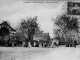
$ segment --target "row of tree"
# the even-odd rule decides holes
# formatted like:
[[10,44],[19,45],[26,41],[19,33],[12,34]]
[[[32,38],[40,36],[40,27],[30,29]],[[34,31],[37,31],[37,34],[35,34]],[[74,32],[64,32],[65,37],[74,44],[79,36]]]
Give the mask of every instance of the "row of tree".
[[[35,42],[37,46],[40,44],[42,45],[48,46],[48,44],[50,42],[50,36],[49,36],[49,33],[45,33],[42,30],[41,31],[38,22],[37,22],[37,16],[32,18],[32,17],[27,17],[26,19],[22,19],[21,22],[18,24],[18,26],[15,28],[16,31],[12,31],[12,32],[8,31],[8,32],[4,32],[2,33],[4,35],[2,38],[0,34],[0,45],[2,45],[2,46],[12,46],[13,47],[18,45],[18,46],[23,46],[24,47],[24,46],[27,46],[27,47],[32,47],[32,46],[35,46]],[[7,35],[4,34],[3,33],[8,33]],[[6,28],[7,30],[9,30],[9,29],[7,29],[5,26],[4,28]],[[10,23],[8,22],[8,23]],[[10,24],[9,25],[10,26]],[[1,28],[1,29],[3,29]],[[8,34],[10,34],[8,35]],[[7,23],[7,22],[6,22]],[[9,32],[9,33],[8,32]],[[34,38],[35,38],[35,39]],[[33,39],[34,39],[34,40]]]
[[28,46],[31,47],[31,43],[33,40],[33,36],[38,30],[39,32],[40,27],[39,29],[39,24],[37,22],[37,16],[35,17],[32,18],[32,17],[24,19],[21,20],[21,22],[17,28],[17,30],[16,30],[19,37],[20,35],[20,40],[22,40],[22,44],[24,47],[26,40],[28,42]]
[[25,46],[26,42],[29,42],[27,43],[30,48],[32,44],[31,43],[33,40],[33,35],[38,31],[40,31],[39,24],[37,22],[37,15],[36,17],[32,17],[34,18],[30,17],[25,19],[22,19],[18,26],[17,26],[15,30],[16,30],[16,33],[14,33],[14,32],[8,35],[4,35],[4,40],[1,36],[0,41],[0,43],[3,45],[9,46],[13,46],[14,48],[14,45],[18,44],[22,44],[22,46]]
[[60,42],[64,42],[69,44],[68,45],[72,43],[73,45],[73,41],[76,41],[74,40],[78,41],[79,39],[79,24],[78,26],[79,22],[78,24],[78,18],[77,17],[69,16],[65,14],[61,14],[63,15],[59,15],[55,20],[55,25],[58,26],[58,29],[55,29],[54,32],[56,36],[54,37],[57,37]]
[[[65,14],[61,14],[63,15],[58,15],[60,16],[56,17],[55,21],[55,25],[58,26],[58,29],[54,30],[55,37],[60,41],[58,42],[62,42],[71,43],[69,44],[74,43],[72,42],[76,40],[77,42],[79,39],[79,31],[78,18],[77,17],[69,16]],[[32,17],[24,19],[21,20],[21,22],[16,29],[16,33],[14,34],[11,35],[13,36],[9,35],[9,36],[4,38],[4,39],[6,42],[6,43],[11,44],[12,44],[13,48],[14,46],[14,44],[22,44],[22,46],[25,46],[26,42],[29,42],[27,43],[29,48],[30,47],[32,46],[31,41],[32,43],[34,34],[38,32],[39,30],[40,32],[40,28],[38,23],[37,22],[37,16],[35,17],[32,18]],[[6,38],[9,40],[5,40]]]

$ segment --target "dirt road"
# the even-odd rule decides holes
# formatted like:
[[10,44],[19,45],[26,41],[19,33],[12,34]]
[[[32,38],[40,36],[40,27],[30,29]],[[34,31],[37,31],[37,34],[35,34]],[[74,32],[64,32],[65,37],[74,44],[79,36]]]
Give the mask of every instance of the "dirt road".
[[9,47],[0,47],[0,60],[80,60],[80,47],[75,48],[73,47],[65,47],[51,48],[31,48],[17,47],[13,48]]
[[[28,60],[80,60],[80,47],[75,48],[73,47],[59,47],[61,48],[57,48],[48,53],[47,53],[40,55],[37,56],[30,59]],[[27,59],[26,58],[26,60],[27,60]]]
[[37,55],[42,54],[46,52],[48,52],[54,49],[50,48],[37,48],[31,47],[33,48],[20,47],[14,47],[16,48],[8,47],[0,47],[0,60],[12,60],[10,59],[14,60],[18,59],[19,60],[23,60],[31,57]]

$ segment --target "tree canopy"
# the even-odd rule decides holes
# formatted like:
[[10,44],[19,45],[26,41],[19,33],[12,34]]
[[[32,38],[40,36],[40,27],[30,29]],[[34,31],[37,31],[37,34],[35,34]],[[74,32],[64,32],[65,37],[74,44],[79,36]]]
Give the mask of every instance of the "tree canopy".
[[21,24],[20,22],[19,32],[23,34],[27,39],[28,37],[28,41],[32,42],[31,41],[33,40],[33,36],[36,32],[37,31],[39,30],[39,24],[37,22],[37,16],[35,17],[31,18],[33,17],[29,17],[26,19],[22,19]]
[[58,37],[62,38],[62,37],[66,40],[69,38],[73,39],[75,37],[79,37],[77,36],[78,34],[78,27],[79,29],[78,22],[78,18],[77,17],[69,16],[64,14],[59,16],[58,16],[55,21],[55,25],[59,27],[60,28],[56,30],[55,33],[57,36],[58,34]]

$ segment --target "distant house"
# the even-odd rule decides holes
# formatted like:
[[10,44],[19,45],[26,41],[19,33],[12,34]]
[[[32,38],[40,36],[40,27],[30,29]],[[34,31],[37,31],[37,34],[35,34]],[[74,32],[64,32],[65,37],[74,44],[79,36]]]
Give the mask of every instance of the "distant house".
[[49,33],[45,33],[39,32],[33,36],[33,40],[38,42],[38,43],[42,45],[47,44],[45,43],[50,41],[50,38]]
[[49,37],[49,33],[41,33],[43,34],[39,33],[37,35],[36,33],[33,37],[33,40],[40,41],[45,41],[49,40],[50,36]]

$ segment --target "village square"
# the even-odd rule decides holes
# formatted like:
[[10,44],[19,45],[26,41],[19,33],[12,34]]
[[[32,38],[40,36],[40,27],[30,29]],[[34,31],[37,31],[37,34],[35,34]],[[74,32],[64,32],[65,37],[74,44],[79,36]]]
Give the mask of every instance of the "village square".
[[[56,1],[58,2],[52,1],[55,3],[51,3],[48,1],[40,3],[40,1],[33,1],[38,3],[32,3],[32,1],[28,1],[20,0],[22,1],[14,0],[9,0],[4,2],[1,0],[0,11],[0,60],[79,60],[80,58],[80,25],[80,2],[74,1]],[[28,2],[30,3],[25,3]]]

